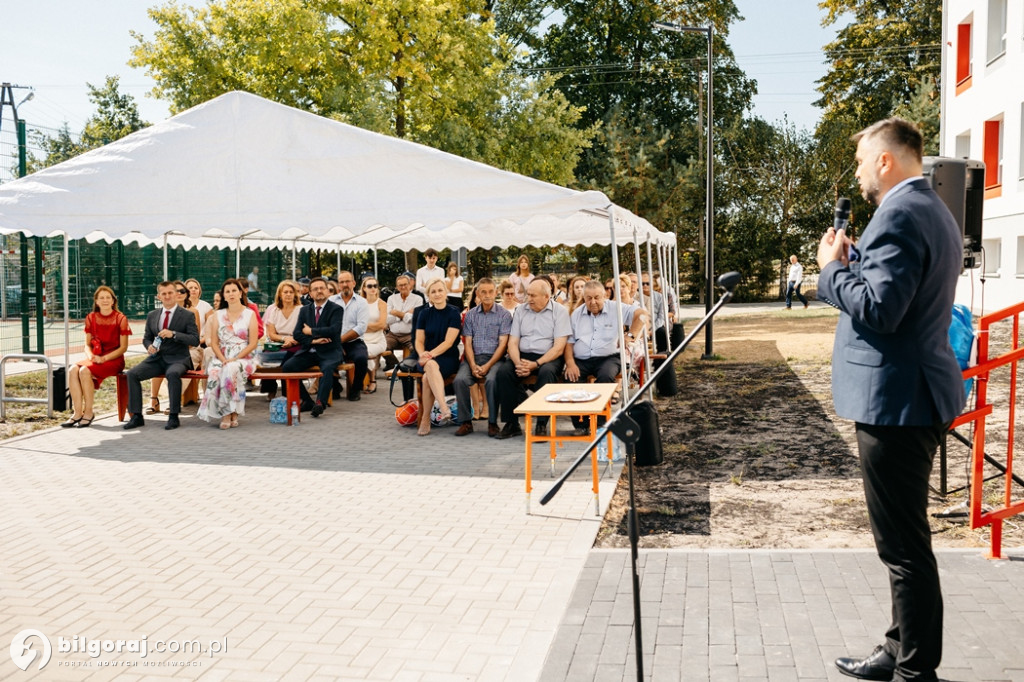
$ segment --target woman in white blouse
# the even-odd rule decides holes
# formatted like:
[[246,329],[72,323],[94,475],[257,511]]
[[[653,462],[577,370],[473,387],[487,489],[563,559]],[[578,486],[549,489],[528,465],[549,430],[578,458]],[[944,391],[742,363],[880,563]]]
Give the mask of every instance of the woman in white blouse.
[[[296,325],[301,307],[299,303],[299,287],[297,283],[285,279],[278,285],[273,303],[267,307],[263,315],[266,341],[282,344],[282,350],[298,345],[292,335]],[[267,395],[267,401],[272,400],[277,394],[277,380],[261,380],[260,391]]]
[[387,307],[385,302],[380,296],[380,289],[378,280],[374,277],[367,277],[361,282],[360,295],[367,301],[368,311],[368,322],[366,331],[362,338],[367,348],[367,355],[369,359],[369,384],[363,393],[373,393],[377,390],[376,381],[376,371],[379,364],[379,357],[387,348],[387,341],[385,337],[385,332],[387,324]]

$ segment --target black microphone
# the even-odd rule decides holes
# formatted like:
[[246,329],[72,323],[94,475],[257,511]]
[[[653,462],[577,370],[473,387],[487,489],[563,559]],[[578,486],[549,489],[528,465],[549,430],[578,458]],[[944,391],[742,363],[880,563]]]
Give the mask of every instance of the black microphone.
[[834,212],[834,227],[835,231],[844,230],[848,227],[851,210],[851,200],[845,197],[841,197],[837,199]]

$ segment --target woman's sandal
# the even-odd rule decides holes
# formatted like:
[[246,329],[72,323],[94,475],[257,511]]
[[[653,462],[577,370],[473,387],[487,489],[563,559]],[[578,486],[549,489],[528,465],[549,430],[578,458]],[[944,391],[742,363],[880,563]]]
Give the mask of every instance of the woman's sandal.
[[231,422],[230,418],[224,417],[218,427],[222,430],[226,430],[231,428]]
[[82,421],[83,417],[80,417],[76,419],[72,417],[66,421],[60,424],[61,428],[70,428],[75,427]]
[[363,390],[363,394],[371,394],[375,393],[377,389],[377,385],[375,381],[369,383],[367,388]]
[[83,417],[79,421],[77,428],[88,428],[92,423],[95,419],[95,414],[86,420],[83,413]]
[[151,397],[150,401],[150,405],[145,411],[146,415],[151,415],[156,414],[160,412],[160,400],[156,397]]

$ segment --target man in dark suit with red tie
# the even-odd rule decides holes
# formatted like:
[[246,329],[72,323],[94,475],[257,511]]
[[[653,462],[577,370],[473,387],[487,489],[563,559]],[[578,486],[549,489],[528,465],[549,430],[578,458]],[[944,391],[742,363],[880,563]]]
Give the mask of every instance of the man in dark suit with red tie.
[[193,312],[178,306],[175,301],[177,292],[174,283],[165,280],[156,287],[162,306],[147,315],[143,344],[149,355],[139,364],[127,372],[127,380],[131,418],[124,428],[131,429],[143,426],[141,381],[164,374],[168,385],[170,415],[165,430],[171,430],[180,426],[179,417],[181,402],[181,377],[185,371],[193,369],[188,347],[199,345],[199,333]]
[[300,348],[282,364],[282,372],[293,372],[304,371],[313,366],[318,366],[321,370],[317,398],[314,404],[304,385],[300,384],[303,411],[310,408],[313,417],[319,417],[324,411],[331,393],[333,381],[333,372],[342,361],[343,355],[340,338],[344,312],[343,308],[328,300],[330,293],[325,278],[317,277],[310,282],[310,295],[313,301],[300,310],[293,335]]

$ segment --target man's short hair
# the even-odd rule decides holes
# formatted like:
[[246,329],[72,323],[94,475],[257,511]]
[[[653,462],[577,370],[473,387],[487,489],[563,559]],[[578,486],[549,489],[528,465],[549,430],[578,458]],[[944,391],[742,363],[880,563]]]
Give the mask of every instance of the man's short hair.
[[396,277],[396,286],[402,279],[412,282],[412,278],[405,274],[401,274]]
[[312,283],[319,282],[323,282],[326,286],[328,283],[328,279],[322,276],[317,276],[310,279],[310,285],[312,285]]
[[158,291],[163,288],[168,287],[176,287],[175,282],[166,280],[161,282],[157,286]]
[[539,283],[545,285],[543,288],[546,294],[550,296],[553,292],[553,284],[549,278],[545,275],[541,275],[536,277],[535,277],[531,284],[535,283]]
[[493,279],[488,277],[483,277],[478,280],[476,284],[477,287],[487,284],[494,285],[495,283]]
[[584,285],[584,291],[591,290],[596,290],[604,292],[605,288],[603,283],[597,280],[587,280]]
[[428,248],[423,252],[425,257],[438,257],[438,253],[435,249],[431,248]]
[[346,274],[350,276],[354,279],[354,275],[352,272],[345,270],[339,270],[336,276],[337,281],[341,282],[340,281],[343,274]]
[[891,117],[877,122],[854,134],[851,138],[856,144],[865,138],[869,141],[877,139],[886,147],[894,151],[902,150],[912,153],[915,160],[921,163],[923,156],[923,136],[916,125],[899,117]]

